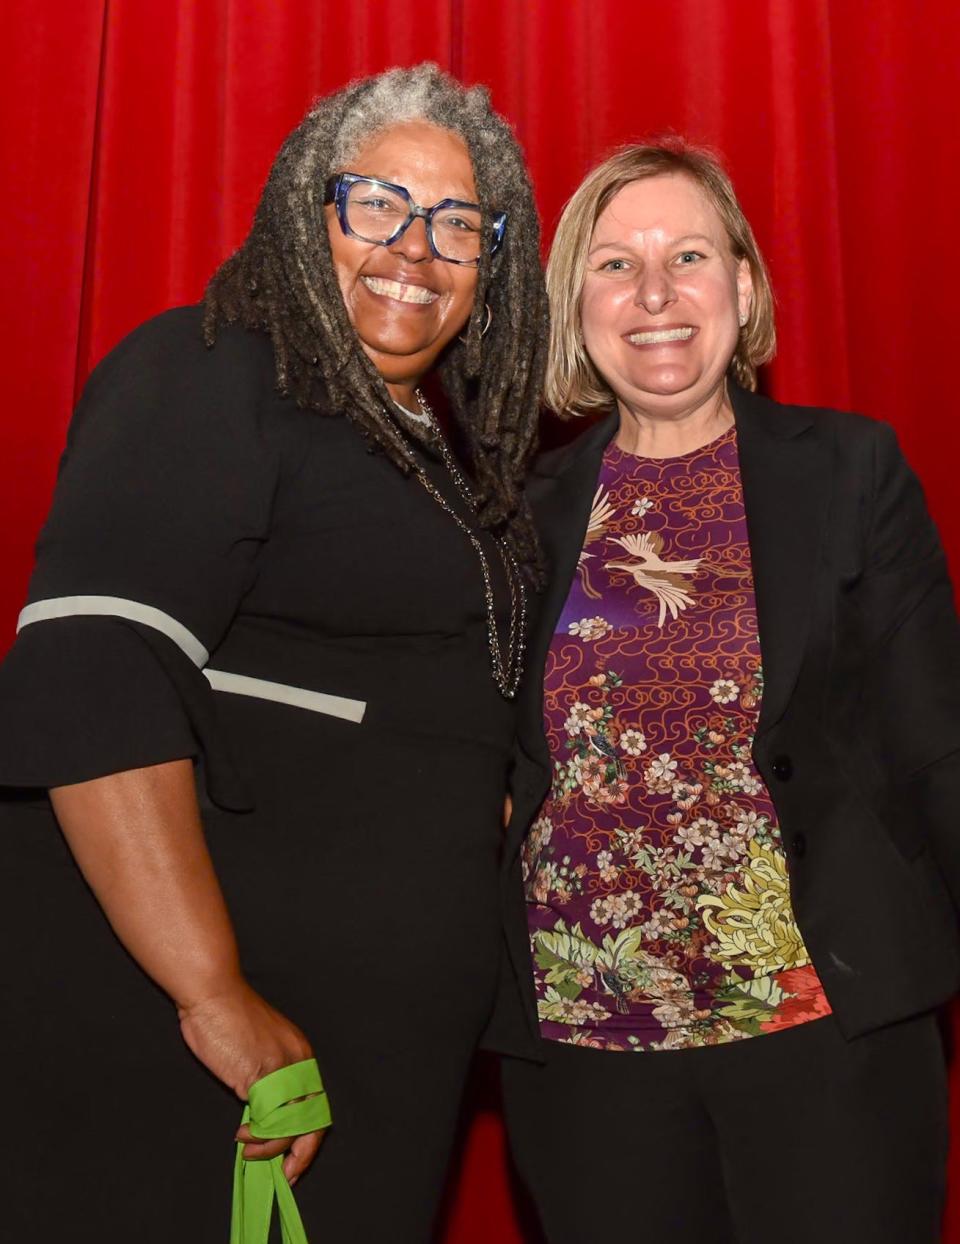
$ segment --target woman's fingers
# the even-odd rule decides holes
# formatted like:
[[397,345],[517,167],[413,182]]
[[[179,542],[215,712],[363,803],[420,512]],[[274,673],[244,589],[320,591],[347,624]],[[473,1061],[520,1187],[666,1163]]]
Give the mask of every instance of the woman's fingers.
[[320,1131],[307,1133],[300,1136],[265,1140],[259,1140],[253,1136],[248,1125],[242,1125],[235,1135],[235,1139],[244,1145],[243,1156],[245,1160],[268,1160],[289,1150],[283,1169],[288,1181],[292,1183],[307,1169],[315,1157],[325,1132]]
[[294,1139],[289,1152],[283,1164],[283,1173],[292,1186],[302,1174],[307,1170],[314,1159],[325,1135],[324,1130],[300,1135]]
[[252,1134],[248,1125],[242,1125],[235,1135],[235,1139],[244,1145],[243,1156],[245,1160],[268,1160],[286,1151],[291,1146],[292,1138],[257,1139]]
[[266,1140],[253,1140],[244,1144],[242,1155],[245,1160],[259,1161],[271,1159],[285,1152],[291,1146],[291,1137]]

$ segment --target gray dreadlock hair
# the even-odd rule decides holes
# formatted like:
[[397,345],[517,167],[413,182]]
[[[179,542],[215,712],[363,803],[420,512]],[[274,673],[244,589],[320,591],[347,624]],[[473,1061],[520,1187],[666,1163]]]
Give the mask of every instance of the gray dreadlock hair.
[[[502,535],[536,584],[541,578],[539,545],[521,486],[535,443],[548,337],[548,313],[539,252],[539,220],[522,153],[509,124],[492,109],[486,87],[465,88],[430,62],[359,80],[320,100],[285,141],[270,172],[248,238],[214,274],[205,294],[204,336],[214,346],[219,323],[235,323],[270,334],[273,346],[278,388],[302,406],[348,417],[369,441],[405,473],[415,468],[414,448],[389,413],[392,404],[381,375],[363,351],[350,324],[334,268],[324,217],[324,184],[367,139],[397,123],[416,120],[429,122],[462,136],[471,155],[487,240],[492,240],[492,211],[509,213],[504,243],[493,258],[488,244],[482,248],[475,299],[465,333],[448,346],[438,368],[451,413],[465,448],[482,526]],[[486,303],[493,317],[485,334]]]

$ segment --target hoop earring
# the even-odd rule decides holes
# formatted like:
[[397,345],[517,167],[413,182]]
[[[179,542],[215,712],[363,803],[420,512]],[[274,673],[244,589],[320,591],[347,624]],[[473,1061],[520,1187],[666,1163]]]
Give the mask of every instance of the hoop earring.
[[[484,326],[480,333],[482,339],[487,333],[492,323],[493,318],[491,309],[488,303],[485,303],[486,318]],[[466,345],[467,337],[461,334],[457,338]]]

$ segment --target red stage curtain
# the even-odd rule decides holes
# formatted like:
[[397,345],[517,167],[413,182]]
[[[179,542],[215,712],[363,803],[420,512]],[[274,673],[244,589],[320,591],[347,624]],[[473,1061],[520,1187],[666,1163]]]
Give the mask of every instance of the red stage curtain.
[[[6,185],[2,201],[3,345],[8,395],[0,422],[0,526],[5,574],[0,595],[1,649],[9,642],[74,395],[95,362],[134,324],[164,307],[197,299],[212,268],[242,239],[272,156],[311,98],[356,76],[430,57],[469,82],[489,82],[496,104],[513,121],[529,154],[548,236],[564,200],[591,163],[616,144],[658,130],[673,129],[724,152],[772,270],[779,301],[780,352],[767,381],[776,397],[857,408],[894,422],[924,482],[955,565],[960,570],[960,512],[953,501],[960,444],[953,373],[956,209],[960,188],[960,127],[956,104],[960,26],[951,0],[677,0],[655,6],[604,0],[283,0],[7,0],[2,19],[7,51],[0,89],[0,154]],[[504,1170],[502,1133],[481,1083],[478,1115],[465,1141],[463,1168],[449,1198],[447,1243],[533,1241],[517,1226]],[[952,1208],[948,1239],[960,1234],[960,1211]]]

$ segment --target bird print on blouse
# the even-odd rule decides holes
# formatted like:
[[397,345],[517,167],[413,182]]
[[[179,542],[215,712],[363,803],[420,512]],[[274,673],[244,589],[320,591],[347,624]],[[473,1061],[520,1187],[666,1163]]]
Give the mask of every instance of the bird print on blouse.
[[635,561],[609,561],[605,563],[606,570],[624,570],[632,576],[637,586],[652,593],[659,601],[658,627],[663,627],[667,609],[675,619],[679,611],[694,603],[690,591],[693,582],[686,576],[694,575],[701,562],[699,558],[667,562],[660,557],[664,543],[662,537],[655,533],[646,533],[614,537],[614,543],[621,545]]
[[576,575],[550,647],[545,670],[545,727],[553,764],[552,788],[527,838],[523,862],[541,1031],[546,1038],[616,1050],[662,1050],[718,1044],[777,1030],[828,1014],[830,1009],[793,915],[786,863],[776,811],[750,754],[764,687],[750,554],[734,428],[709,445],[682,457],[660,460],[638,458],[610,445],[604,457]]
[[587,550],[587,546],[597,541],[604,535],[607,523],[614,513],[601,485],[597,490],[594,496],[588,521],[583,547],[578,557],[578,572],[584,593],[591,598],[598,599],[601,593],[591,585],[587,563],[595,555]]

